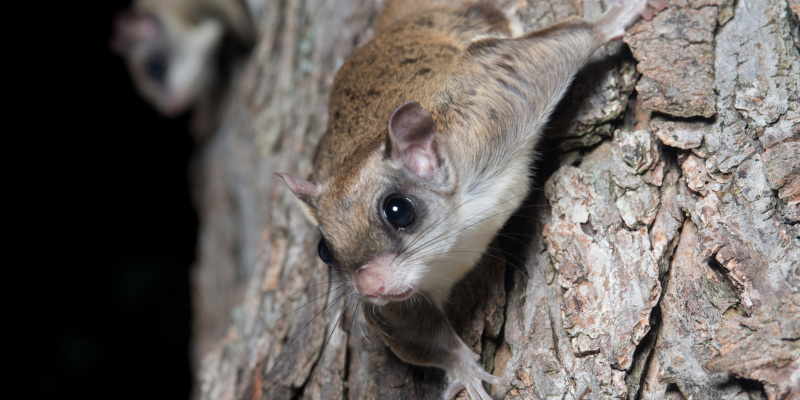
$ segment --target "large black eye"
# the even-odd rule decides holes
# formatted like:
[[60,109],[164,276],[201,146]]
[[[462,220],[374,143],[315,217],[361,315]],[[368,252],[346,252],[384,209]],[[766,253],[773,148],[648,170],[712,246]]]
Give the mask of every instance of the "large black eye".
[[408,199],[404,197],[395,195],[389,197],[384,201],[383,208],[383,215],[392,225],[398,228],[404,228],[413,222],[415,217],[415,208],[412,202]]
[[157,54],[152,56],[147,59],[145,67],[147,72],[149,76],[158,81],[162,79],[166,72],[168,64],[166,58],[159,54]]
[[321,260],[329,266],[333,266],[334,262],[333,256],[332,256],[328,247],[327,243],[324,238],[320,240],[318,246],[318,253]]

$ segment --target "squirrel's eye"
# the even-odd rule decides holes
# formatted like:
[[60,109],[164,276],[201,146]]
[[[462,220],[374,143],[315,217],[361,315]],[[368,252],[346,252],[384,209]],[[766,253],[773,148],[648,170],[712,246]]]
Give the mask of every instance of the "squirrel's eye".
[[318,247],[318,253],[321,260],[326,264],[330,266],[333,266],[334,261],[329,249],[327,243],[323,237],[319,242]]
[[408,199],[404,197],[396,195],[388,197],[384,202],[383,207],[383,215],[391,224],[397,228],[403,228],[409,225],[414,221],[415,215],[415,208],[413,203]]
[[167,69],[167,62],[166,58],[159,54],[157,54],[152,56],[147,59],[145,67],[147,72],[149,76],[158,81],[162,79]]

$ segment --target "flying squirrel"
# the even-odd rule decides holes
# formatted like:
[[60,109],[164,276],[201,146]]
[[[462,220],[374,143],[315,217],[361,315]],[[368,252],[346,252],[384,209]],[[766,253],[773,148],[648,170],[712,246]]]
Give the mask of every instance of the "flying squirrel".
[[215,98],[227,78],[225,69],[230,67],[231,62],[245,54],[255,43],[255,29],[253,21],[243,0],[135,0],[130,9],[119,13],[114,24],[114,34],[110,41],[110,49],[124,58],[137,91],[162,115],[175,117],[194,107],[200,125],[214,119],[207,114],[214,112]]
[[350,56],[336,75],[329,98],[329,124],[315,152],[312,174],[308,181],[286,173],[277,173],[300,200],[308,217],[317,225],[321,236],[318,246],[319,257],[342,275],[359,298],[365,320],[374,326],[393,353],[409,364],[444,368],[449,384],[442,397],[449,400],[465,388],[472,399],[490,399],[481,382],[507,386],[510,380],[490,375],[478,363],[479,357],[461,340],[442,311],[454,285],[475,266],[499,230],[520,205],[530,188],[530,167],[536,156],[534,148],[548,117],[581,67],[602,44],[623,36],[626,28],[641,17],[647,19],[667,5],[665,0],[613,0],[599,22],[570,19],[541,30],[515,35],[507,16],[495,6],[481,2],[452,5],[420,1],[390,1],[380,19],[377,36]]

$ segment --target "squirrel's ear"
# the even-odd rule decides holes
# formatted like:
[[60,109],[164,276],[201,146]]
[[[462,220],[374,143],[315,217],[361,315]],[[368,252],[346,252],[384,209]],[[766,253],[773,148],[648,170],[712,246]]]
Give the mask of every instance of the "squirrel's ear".
[[427,177],[432,175],[439,169],[439,158],[436,151],[434,140],[434,135],[436,128],[433,118],[424,110],[420,104],[414,101],[410,101],[403,104],[393,111],[389,119],[386,146],[387,155],[403,166],[411,173],[420,177]]
[[123,10],[115,17],[114,26],[114,33],[112,37],[109,41],[109,47],[116,54],[123,55],[129,51],[136,43],[146,41],[152,41],[162,34],[158,21],[153,16],[145,15],[129,10]]
[[284,181],[297,198],[301,201],[301,206],[305,215],[314,225],[318,225],[315,215],[315,208],[313,202],[318,188],[312,183],[287,173],[281,172],[276,172],[275,174],[284,180]]
[[312,183],[287,173],[281,172],[276,172],[275,174],[284,180],[284,181],[297,198],[310,205],[312,202],[317,190],[316,186]]

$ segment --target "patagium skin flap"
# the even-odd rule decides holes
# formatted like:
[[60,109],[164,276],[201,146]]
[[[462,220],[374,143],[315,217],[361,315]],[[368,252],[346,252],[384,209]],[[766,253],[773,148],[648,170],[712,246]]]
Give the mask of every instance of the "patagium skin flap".
[[481,381],[507,386],[510,381],[488,374],[478,363],[478,358],[455,333],[442,311],[454,284],[473,268],[493,238],[528,193],[534,146],[544,123],[582,65],[601,44],[622,36],[626,27],[642,16],[649,17],[664,5],[641,0],[614,2],[598,23],[572,19],[538,31],[515,35],[505,14],[490,4],[437,5],[436,1],[390,1],[381,17],[377,37],[350,56],[336,76],[329,99],[329,125],[316,150],[313,175],[307,181],[283,172],[279,174],[302,203],[305,210],[322,235],[317,249],[321,259],[341,273],[362,301],[365,320],[377,328],[386,343],[398,357],[412,364],[443,368],[450,382],[442,397],[449,400],[465,388],[473,399],[490,399]]

